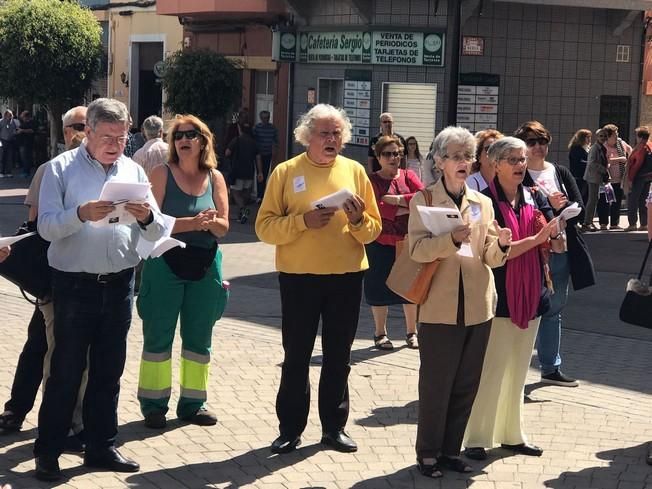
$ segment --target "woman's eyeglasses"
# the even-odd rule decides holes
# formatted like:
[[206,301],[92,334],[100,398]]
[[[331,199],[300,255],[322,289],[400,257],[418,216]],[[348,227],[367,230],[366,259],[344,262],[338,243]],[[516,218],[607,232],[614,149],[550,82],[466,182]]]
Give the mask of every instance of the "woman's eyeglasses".
[[389,158],[396,158],[402,156],[401,152],[397,151],[384,151],[380,153],[382,157]]
[[192,129],[194,130],[180,131],[176,131],[174,134],[174,139],[178,141],[184,138],[184,137],[191,140],[197,138],[199,133],[197,132],[199,131]]
[[64,127],[68,128],[72,128],[76,131],[81,132],[85,130],[85,124],[83,123],[74,123],[66,126]]
[[507,158],[502,158],[498,161],[507,161],[511,166],[515,166],[519,164],[522,164],[526,162],[526,158],[524,157],[518,157],[520,158],[514,157],[511,157]]
[[549,139],[545,137],[540,137],[538,138],[529,138],[525,140],[527,147],[534,147],[536,143],[540,146],[545,146],[549,144]]
[[450,155],[446,154],[441,157],[444,159],[449,159],[457,163],[465,162],[469,162],[474,160],[474,155],[470,154],[460,154]]

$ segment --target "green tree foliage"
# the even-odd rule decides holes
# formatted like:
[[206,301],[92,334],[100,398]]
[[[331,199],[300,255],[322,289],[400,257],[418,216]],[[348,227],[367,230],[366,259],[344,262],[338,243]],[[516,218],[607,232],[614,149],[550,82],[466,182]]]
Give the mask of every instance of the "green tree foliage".
[[241,97],[241,77],[237,65],[223,56],[208,50],[181,50],[168,57],[165,62],[164,72],[162,78],[162,85],[167,94],[166,107],[171,112],[183,114],[193,114],[206,121],[210,121],[221,118],[231,109],[238,104]]
[[0,5],[0,96],[25,99],[42,104],[46,107],[50,124],[51,148],[56,146],[56,142],[61,132],[60,119],[63,108],[80,99],[98,75],[102,51],[101,28],[91,11],[72,1],[40,0],[4,0]]

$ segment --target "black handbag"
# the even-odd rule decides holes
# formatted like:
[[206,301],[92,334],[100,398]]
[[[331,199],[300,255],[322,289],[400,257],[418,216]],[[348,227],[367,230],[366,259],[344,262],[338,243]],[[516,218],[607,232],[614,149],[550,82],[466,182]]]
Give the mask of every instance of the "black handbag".
[[[37,302],[30,299],[27,294],[37,298],[40,304],[48,303],[51,292],[51,270],[48,263],[47,252],[50,243],[37,234],[20,240],[11,246],[11,253],[4,262],[0,263],[0,275],[18,286],[26,299],[33,304]],[[36,221],[25,221],[18,229],[15,236],[37,231]]]
[[652,241],[650,241],[637,279],[630,279],[627,284],[626,294],[621,306],[619,316],[621,321],[630,324],[652,329],[652,288],[648,283],[652,283],[652,276],[647,284],[641,280],[652,248]]

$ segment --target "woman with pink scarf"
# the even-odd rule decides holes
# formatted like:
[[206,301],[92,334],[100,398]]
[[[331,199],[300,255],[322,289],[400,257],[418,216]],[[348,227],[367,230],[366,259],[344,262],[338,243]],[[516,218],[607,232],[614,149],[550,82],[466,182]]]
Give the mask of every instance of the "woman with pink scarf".
[[558,238],[561,231],[545,196],[538,191],[521,185],[527,171],[525,142],[513,137],[507,137],[492,143],[487,156],[496,163],[496,177],[483,192],[492,200],[498,225],[512,230],[512,245],[506,264],[493,270],[498,299],[497,308],[485,356],[479,388],[467,426],[464,443],[466,457],[480,461],[487,458],[486,448],[493,448],[496,444],[523,455],[540,456],[544,450],[529,443],[522,429],[523,390],[541,315],[548,301],[545,292],[550,283],[545,254],[550,239]]

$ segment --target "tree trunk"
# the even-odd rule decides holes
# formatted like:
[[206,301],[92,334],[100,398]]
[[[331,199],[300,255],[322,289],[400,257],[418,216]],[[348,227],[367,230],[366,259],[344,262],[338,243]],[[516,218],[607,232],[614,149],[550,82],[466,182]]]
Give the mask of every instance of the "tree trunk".
[[45,106],[47,111],[49,130],[49,155],[51,159],[57,156],[59,152],[58,149],[58,142],[63,139],[62,116],[63,111],[61,103],[55,102]]

